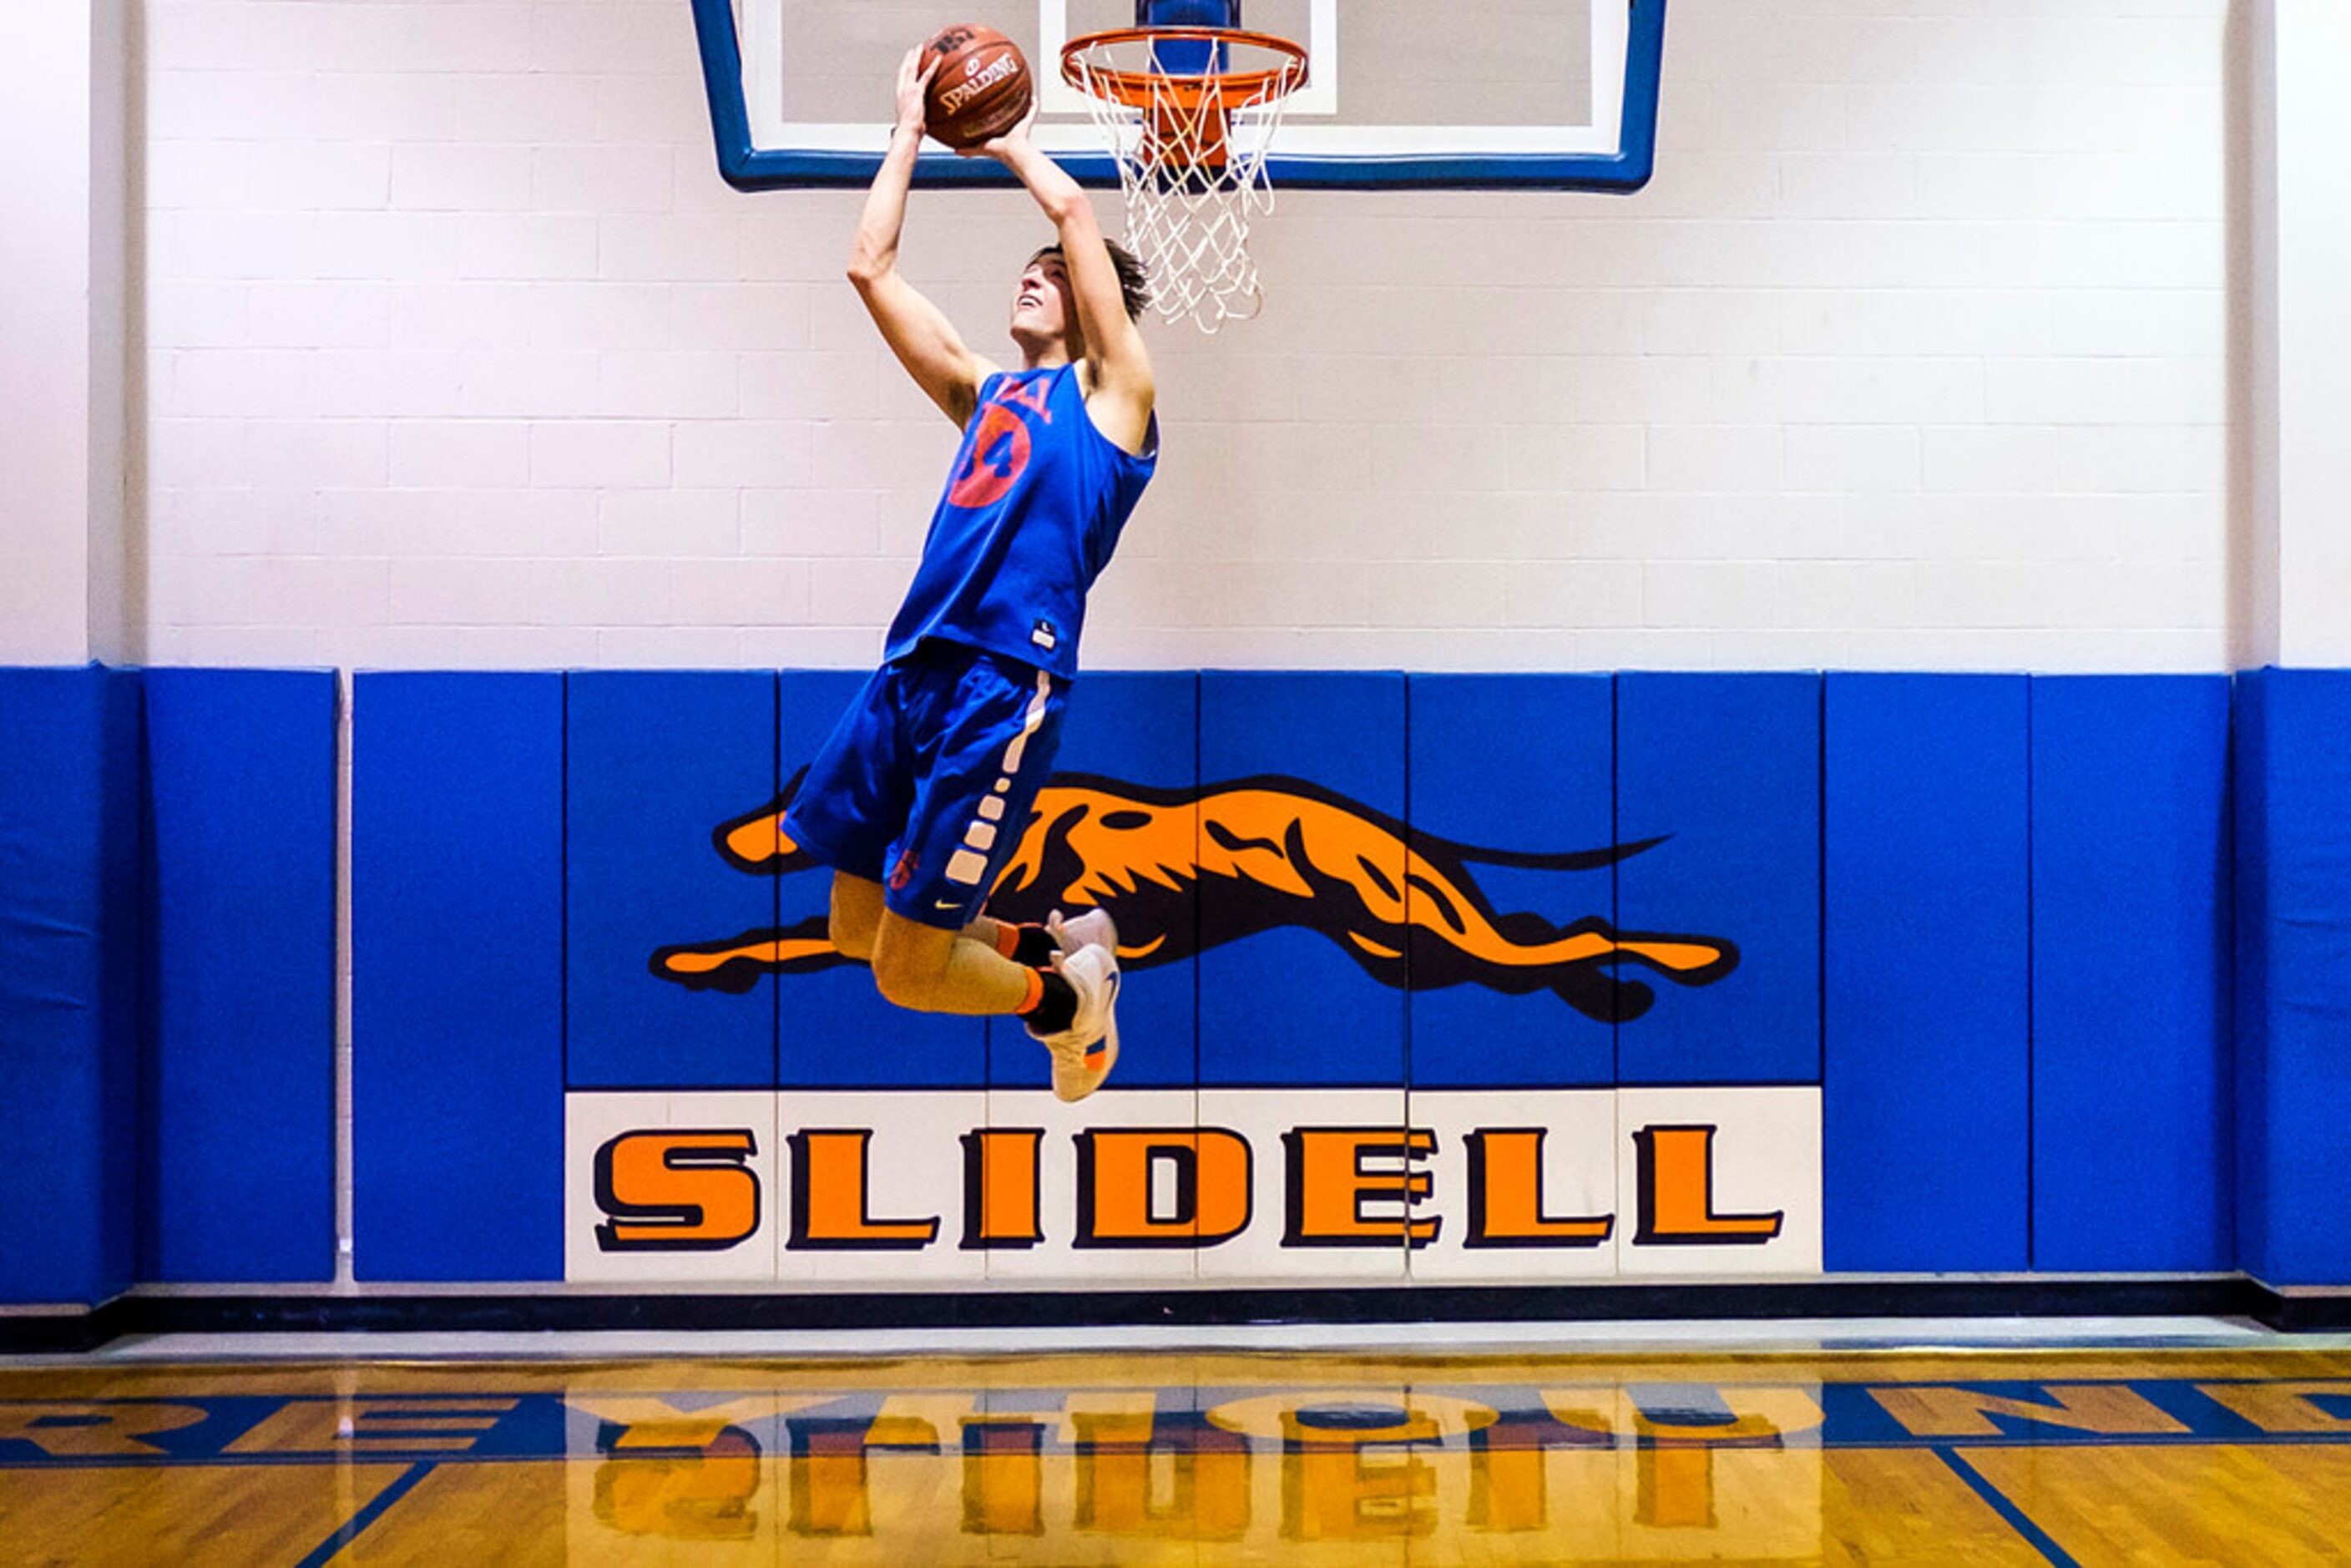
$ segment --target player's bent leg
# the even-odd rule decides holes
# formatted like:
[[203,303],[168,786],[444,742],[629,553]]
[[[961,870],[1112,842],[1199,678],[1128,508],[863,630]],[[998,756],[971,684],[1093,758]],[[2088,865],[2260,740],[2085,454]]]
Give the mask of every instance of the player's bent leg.
[[987,946],[1004,956],[1031,970],[1050,969],[1054,956],[1065,949],[1048,925],[1040,924],[1019,924],[997,919],[984,915],[976,917],[963,928],[962,936]]
[[[1113,945],[1080,942],[1058,922],[1037,927],[1008,926],[982,914],[985,890],[995,885],[1017,846],[1057,750],[1066,686],[1042,669],[987,653],[941,646],[922,671],[924,710],[936,721],[904,831],[883,856],[893,868],[884,903],[888,912],[874,960],[878,983],[892,1000],[935,1010],[1013,1012],[1053,1057],[1053,1091],[1063,1100],[1078,1100],[1102,1087],[1118,1050],[1113,1009],[1120,978]],[[942,946],[939,937],[910,937],[905,954],[893,955],[893,943],[906,933],[900,922],[962,932],[963,939]]]
[[871,957],[878,989],[892,1004],[917,1010],[967,1015],[1008,1015],[1020,1011],[1033,1000],[1036,974],[999,954],[993,946],[953,930],[924,925],[883,908]]
[[1008,957],[1016,956],[1010,949],[1017,942],[1019,926],[982,915],[974,917],[962,929],[960,936],[977,941]]
[[[960,1014],[1019,1014],[1053,1055],[1053,1092],[1065,1102],[1081,1099],[1100,1089],[1117,1061],[1118,1041],[1113,1011],[1120,977],[1112,948],[1093,944],[1057,954],[1046,972],[1031,969],[1000,954],[989,941],[968,934],[924,925],[885,909],[872,961],[877,985],[886,1000],[910,1009]],[[1037,1023],[1050,986],[1060,990],[1061,1018],[1040,1030]]]
[[880,883],[836,870],[831,884],[828,933],[836,949],[850,958],[871,962],[884,908],[884,890]]
[[1052,967],[1056,956],[1071,955],[1088,945],[1101,946],[1116,954],[1116,930],[1107,911],[1094,907],[1067,919],[1056,909],[1044,923],[1017,924],[981,915],[962,928],[964,936],[978,941],[1030,969],[1043,970]]

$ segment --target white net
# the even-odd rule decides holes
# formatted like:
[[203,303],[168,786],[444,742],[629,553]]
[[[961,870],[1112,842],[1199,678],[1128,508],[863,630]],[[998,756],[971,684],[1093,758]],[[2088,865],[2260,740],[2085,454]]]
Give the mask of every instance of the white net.
[[[1250,220],[1274,208],[1274,193],[1263,167],[1287,97],[1306,80],[1303,52],[1280,40],[1201,29],[1107,34],[1079,41],[1065,57],[1065,76],[1084,93],[1119,167],[1126,211],[1126,243],[1150,268],[1155,309],[1169,322],[1189,319],[1204,332],[1256,316],[1263,302],[1258,270],[1249,250]],[[1171,40],[1189,46],[1201,70],[1166,69]]]

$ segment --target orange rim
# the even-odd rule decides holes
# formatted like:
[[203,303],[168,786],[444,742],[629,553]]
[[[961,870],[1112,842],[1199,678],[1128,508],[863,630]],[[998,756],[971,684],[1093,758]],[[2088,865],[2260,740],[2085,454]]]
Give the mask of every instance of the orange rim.
[[[1209,27],[1168,26],[1113,29],[1071,39],[1062,51],[1062,77],[1070,86],[1134,109],[1148,110],[1171,94],[1187,110],[1211,100],[1225,111],[1270,101],[1305,86],[1309,66],[1304,47],[1274,35]],[[1086,53],[1129,44],[1184,40],[1262,48],[1284,57],[1280,64],[1265,69],[1194,73],[1120,70],[1080,64]]]

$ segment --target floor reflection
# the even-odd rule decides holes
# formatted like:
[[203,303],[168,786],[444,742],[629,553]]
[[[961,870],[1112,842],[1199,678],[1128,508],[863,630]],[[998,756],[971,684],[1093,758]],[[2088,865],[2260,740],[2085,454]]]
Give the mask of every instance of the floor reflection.
[[2264,1354],[1853,1358],[1376,1363],[1210,1355],[734,1364],[713,1363],[0,1369],[0,1536],[10,1560],[74,1563],[997,1563],[2017,1562],[2144,1560],[2284,1561],[2344,1555],[2351,1542],[2351,1356]]
[[[609,1459],[595,1467],[591,1514],[599,1528],[619,1534],[700,1542],[747,1541],[759,1534],[761,1521],[751,1505],[762,1481],[762,1449],[749,1434],[726,1427],[690,1456]],[[825,1533],[796,1507],[793,1529],[807,1533]],[[805,1490],[795,1486],[795,1499]]]
[[[588,1506],[574,1515],[571,1542],[585,1555],[618,1536],[707,1543],[772,1538],[917,1550],[952,1538],[999,1560],[1060,1562],[1187,1545],[1265,1557],[1460,1539],[1489,1543],[1479,1554],[1675,1558],[1734,1553],[1755,1561],[1817,1557],[1822,1533],[1818,1388],[1645,1385],[1532,1391],[1533,1397],[1390,1386],[1263,1393],[1176,1390],[1037,1396],[880,1396],[856,1415],[831,1407],[719,1427],[683,1411],[627,1425],[600,1421]],[[740,1400],[703,1406],[743,1415]]]

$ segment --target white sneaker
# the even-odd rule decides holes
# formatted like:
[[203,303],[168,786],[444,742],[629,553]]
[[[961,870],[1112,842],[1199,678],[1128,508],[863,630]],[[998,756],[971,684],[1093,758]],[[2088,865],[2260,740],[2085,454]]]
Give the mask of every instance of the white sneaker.
[[1117,950],[1117,932],[1108,910],[1097,907],[1084,912],[1072,919],[1065,920],[1059,909],[1050,913],[1044,926],[1062,954],[1072,954],[1087,946],[1100,946],[1114,956]]
[[1077,1007],[1071,1028],[1057,1034],[1032,1036],[1047,1045],[1052,1055],[1052,1086],[1057,1098],[1068,1103],[1081,1100],[1102,1087],[1114,1066],[1119,1053],[1114,1008],[1120,979],[1117,963],[1109,947],[1089,944],[1071,953],[1056,954],[1051,967],[1070,983],[1077,994]]

